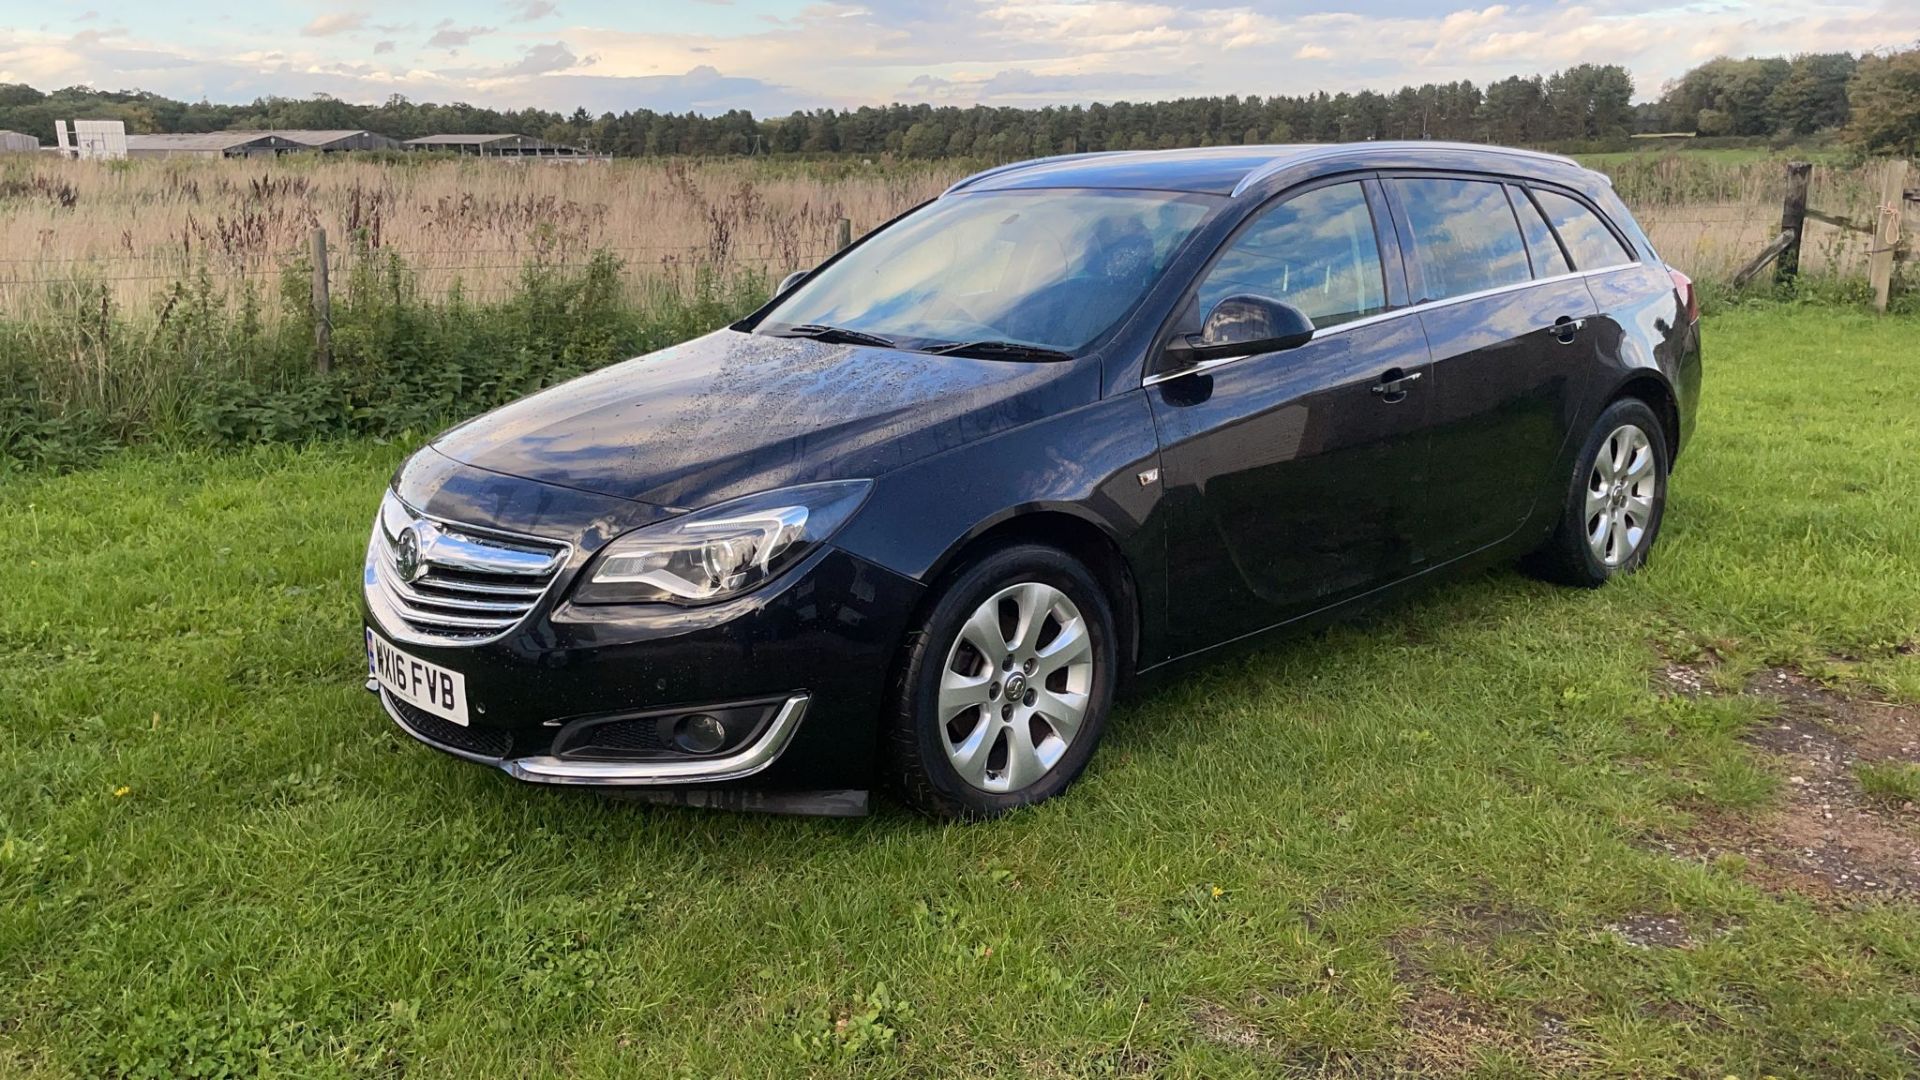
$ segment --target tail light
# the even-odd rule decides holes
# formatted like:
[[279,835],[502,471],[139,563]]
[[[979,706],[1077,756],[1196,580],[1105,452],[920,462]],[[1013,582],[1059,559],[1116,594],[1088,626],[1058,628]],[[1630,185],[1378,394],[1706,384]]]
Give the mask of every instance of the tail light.
[[1692,280],[1689,276],[1677,269],[1668,266],[1668,273],[1681,300],[1686,313],[1688,323],[1697,322],[1700,316],[1697,294]]

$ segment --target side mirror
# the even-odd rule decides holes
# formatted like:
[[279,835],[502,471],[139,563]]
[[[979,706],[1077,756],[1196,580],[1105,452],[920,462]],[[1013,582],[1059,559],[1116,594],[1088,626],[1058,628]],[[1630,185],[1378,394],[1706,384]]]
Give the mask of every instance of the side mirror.
[[1177,338],[1172,347],[1187,362],[1232,358],[1297,348],[1313,339],[1314,327],[1310,318],[1299,307],[1263,296],[1242,294],[1224,298],[1207,315],[1200,334]]
[[808,270],[797,270],[785,276],[779,283],[774,295],[778,296],[786,293],[812,272]]

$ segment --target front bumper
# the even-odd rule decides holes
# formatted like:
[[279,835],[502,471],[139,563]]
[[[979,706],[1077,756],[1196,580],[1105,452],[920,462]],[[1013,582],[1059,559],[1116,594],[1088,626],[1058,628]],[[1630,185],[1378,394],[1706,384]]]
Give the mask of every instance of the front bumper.
[[[565,580],[509,634],[480,645],[439,645],[398,638],[405,652],[463,675],[471,708],[468,726],[455,726],[416,709],[369,684],[392,720],[419,741],[462,758],[493,766],[522,781],[619,789],[734,788],[783,793],[865,790],[873,784],[886,691],[908,618],[921,598],[920,584],[828,546],[761,591],[706,608],[574,605],[565,599],[570,581]],[[772,702],[770,718],[739,743],[712,755],[680,754],[665,746],[614,761],[602,753],[583,758],[562,734],[610,718],[716,710],[747,702]],[[376,635],[397,639],[370,607],[364,619]]]

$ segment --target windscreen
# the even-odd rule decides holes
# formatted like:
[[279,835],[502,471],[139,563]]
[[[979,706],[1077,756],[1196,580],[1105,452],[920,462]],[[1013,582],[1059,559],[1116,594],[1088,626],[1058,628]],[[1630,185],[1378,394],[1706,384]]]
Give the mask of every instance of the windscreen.
[[876,235],[782,299],[760,324],[768,332],[804,325],[829,326],[882,336],[908,347],[975,341],[1003,341],[1069,352],[1085,350],[1125,317],[1158,279],[1177,250],[1218,202],[1214,197],[1180,193],[1076,189],[955,193],[932,203]]

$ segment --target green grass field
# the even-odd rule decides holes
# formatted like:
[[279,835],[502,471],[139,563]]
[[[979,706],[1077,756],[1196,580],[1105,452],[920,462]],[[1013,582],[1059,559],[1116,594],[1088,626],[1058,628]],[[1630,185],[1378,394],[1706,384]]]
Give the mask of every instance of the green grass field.
[[[1675,481],[1664,541],[1647,573],[1596,593],[1556,590],[1503,570],[1452,583],[1363,623],[1204,666],[1120,709],[1086,778],[1068,797],[993,824],[941,827],[884,804],[864,821],[825,821],[662,809],[525,786],[424,749],[394,729],[365,692],[355,595],[360,554],[380,486],[407,447],[353,443],[212,457],[135,452],[78,475],[7,480],[0,489],[0,1072],[3,1076],[333,1076],[1254,1076],[1334,1074],[1895,1075],[1920,1070],[1920,819],[1902,797],[1900,725],[1920,738],[1920,322],[1800,307],[1739,310],[1709,319],[1705,412]],[[1859,760],[1803,763],[1780,725],[1799,725]]]

